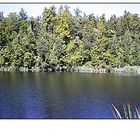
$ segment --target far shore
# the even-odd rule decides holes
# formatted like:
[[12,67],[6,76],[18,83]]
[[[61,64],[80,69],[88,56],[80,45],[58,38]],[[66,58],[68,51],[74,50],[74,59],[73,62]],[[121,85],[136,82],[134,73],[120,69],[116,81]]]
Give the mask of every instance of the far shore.
[[51,68],[44,69],[39,67],[34,67],[30,69],[25,67],[16,68],[14,67],[0,67],[0,71],[11,72],[17,72],[15,71],[22,72],[76,72],[91,73],[116,73],[120,74],[127,73],[131,73],[140,74],[140,66],[126,66],[122,68],[98,68],[86,66],[77,66],[79,67],[65,68],[59,68],[55,69]]

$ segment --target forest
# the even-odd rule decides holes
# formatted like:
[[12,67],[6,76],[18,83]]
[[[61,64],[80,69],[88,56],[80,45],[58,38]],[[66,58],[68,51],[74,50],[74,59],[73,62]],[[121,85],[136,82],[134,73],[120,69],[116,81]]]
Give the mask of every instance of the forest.
[[118,17],[115,15],[113,15],[107,20],[104,13],[102,16],[97,17],[93,14],[87,15],[84,12],[83,16],[79,8],[74,9],[74,15],[70,11],[70,7],[66,5],[64,6],[60,6],[58,12],[56,11],[56,7],[54,6],[44,8],[42,15],[37,17],[28,17],[26,12],[23,8],[18,12],[20,13],[12,12],[5,16],[1,10],[0,14],[0,68],[10,68],[11,70],[28,69],[26,70],[37,69],[40,71],[70,71],[72,68],[81,66],[94,67],[107,68],[105,69],[114,68],[122,68],[126,66],[140,66],[140,18],[138,14],[133,14],[128,11],[124,11],[123,15]]

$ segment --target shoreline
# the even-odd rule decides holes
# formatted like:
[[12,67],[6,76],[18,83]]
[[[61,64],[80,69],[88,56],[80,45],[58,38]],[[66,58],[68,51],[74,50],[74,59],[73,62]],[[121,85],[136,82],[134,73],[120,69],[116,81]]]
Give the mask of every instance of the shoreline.
[[101,68],[99,69],[94,67],[82,66],[77,66],[79,67],[74,67],[67,69],[60,68],[58,69],[49,68],[45,69],[37,67],[34,67],[30,69],[28,68],[22,67],[18,68],[14,67],[0,67],[0,72],[74,72],[89,73],[107,73],[122,74],[129,74],[133,73],[136,74],[140,74],[140,66],[126,66],[122,68]]

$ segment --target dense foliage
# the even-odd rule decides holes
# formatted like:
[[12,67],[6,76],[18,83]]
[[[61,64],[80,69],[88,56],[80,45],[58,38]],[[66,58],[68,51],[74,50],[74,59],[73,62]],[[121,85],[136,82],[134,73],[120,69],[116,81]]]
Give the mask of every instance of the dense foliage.
[[59,12],[56,12],[56,9],[53,5],[52,7],[44,9],[42,16],[36,18],[32,17],[30,19],[23,9],[18,13],[11,13],[6,17],[3,16],[3,12],[0,12],[0,67],[13,67],[17,68],[24,67],[31,69],[34,67],[38,67],[39,69],[66,70],[79,66],[91,66],[95,67],[99,66],[103,68],[109,68],[129,66],[140,65],[140,18],[138,14],[132,14],[129,12],[125,11],[123,15],[119,17],[112,15],[108,21],[103,14],[101,17],[95,17],[93,14],[81,16],[81,11],[77,8],[74,10],[76,15],[72,15],[70,11],[68,6],[60,7]]

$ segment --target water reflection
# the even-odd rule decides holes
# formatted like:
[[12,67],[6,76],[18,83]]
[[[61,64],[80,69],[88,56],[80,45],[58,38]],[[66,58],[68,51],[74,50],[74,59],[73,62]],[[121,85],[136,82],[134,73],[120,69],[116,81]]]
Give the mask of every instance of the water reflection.
[[98,74],[76,73],[21,73],[15,72],[17,73],[0,72],[0,118],[114,118],[111,110],[109,106],[111,104],[115,104],[118,108],[122,108],[121,106],[121,102],[127,101],[138,106],[140,105],[140,96],[139,92],[140,78],[139,76],[122,76],[107,74]]

